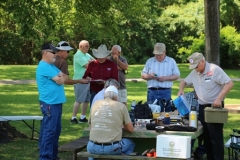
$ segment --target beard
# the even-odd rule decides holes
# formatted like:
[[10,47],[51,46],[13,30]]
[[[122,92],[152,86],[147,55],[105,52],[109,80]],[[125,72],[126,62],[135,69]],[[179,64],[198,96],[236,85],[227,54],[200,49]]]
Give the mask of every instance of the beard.
[[51,59],[52,61],[53,64],[56,60],[56,57],[54,57]]

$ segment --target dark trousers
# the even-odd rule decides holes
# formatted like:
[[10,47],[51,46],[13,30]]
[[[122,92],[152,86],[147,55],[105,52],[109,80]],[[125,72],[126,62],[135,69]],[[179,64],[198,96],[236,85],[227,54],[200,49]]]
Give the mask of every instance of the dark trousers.
[[[201,122],[203,126],[203,131],[205,150],[206,150],[207,158],[209,160],[224,160],[224,151],[223,132],[223,124],[221,123],[206,123],[204,119],[204,110],[206,106],[200,105],[199,106],[199,119]],[[210,107],[212,106],[207,106]]]

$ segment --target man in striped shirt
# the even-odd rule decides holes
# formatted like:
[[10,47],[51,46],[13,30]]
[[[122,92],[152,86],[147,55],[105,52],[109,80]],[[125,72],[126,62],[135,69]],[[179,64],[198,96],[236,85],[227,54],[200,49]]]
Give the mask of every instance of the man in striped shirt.
[[156,43],[154,47],[154,52],[153,50],[154,57],[148,59],[141,74],[142,79],[147,80],[147,85],[148,89],[147,96],[147,102],[151,104],[156,98],[158,101],[160,105],[162,103],[160,102],[165,102],[164,105],[165,106],[161,105],[161,112],[170,112],[172,111],[171,107],[171,103],[170,103],[172,91],[171,89],[173,85],[173,81],[177,80],[180,76],[180,72],[177,65],[175,60],[172,58],[168,56],[166,56],[166,47],[164,43]]

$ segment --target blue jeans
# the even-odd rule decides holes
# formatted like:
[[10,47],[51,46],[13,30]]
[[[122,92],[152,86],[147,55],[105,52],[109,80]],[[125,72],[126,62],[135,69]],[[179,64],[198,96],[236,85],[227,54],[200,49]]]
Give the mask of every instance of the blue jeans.
[[97,93],[98,92],[90,91],[91,96],[90,99],[90,107],[93,106],[91,105],[94,98]]
[[147,96],[147,102],[150,104],[154,102],[155,100],[156,99],[157,99],[159,104],[161,103],[159,102],[163,99],[165,99],[167,103],[165,107],[164,109],[164,106],[160,105],[161,107],[161,112],[170,112],[172,111],[171,106],[170,100],[171,98],[172,91],[171,89],[161,90],[154,90],[148,89]]
[[61,130],[61,124],[62,108],[62,104],[47,104],[41,101],[40,102],[40,108],[43,115],[42,123],[41,124],[39,144],[40,146],[40,160],[54,160],[57,158],[58,150],[58,142]]
[[[127,155],[133,152],[134,150],[135,144],[132,140],[127,138],[124,138],[118,143],[110,145],[99,145],[95,144],[91,141],[88,142],[87,147],[87,151],[92,154],[114,155],[125,154]],[[92,160],[95,158],[90,157],[87,159]]]

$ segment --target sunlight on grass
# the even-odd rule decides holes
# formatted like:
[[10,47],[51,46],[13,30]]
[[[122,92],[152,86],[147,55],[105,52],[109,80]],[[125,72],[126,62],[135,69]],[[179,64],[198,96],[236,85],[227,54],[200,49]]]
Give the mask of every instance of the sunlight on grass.
[[[0,85],[0,101],[1,115],[7,116],[8,115],[42,115],[39,108],[38,93],[36,84]],[[9,143],[0,145],[0,159],[27,160],[38,159],[37,142],[32,140],[19,138]],[[67,102],[63,104],[62,123],[62,130],[59,142],[61,144],[65,143],[78,138],[82,136],[82,130],[88,126],[88,124],[70,125],[69,121],[72,116],[73,104],[75,100],[73,86],[71,85],[65,85],[65,91],[67,98]],[[27,66],[23,65],[15,66],[14,65],[8,66],[0,65],[0,70],[5,74],[0,74],[0,79],[35,79],[35,72],[36,66]],[[127,82],[128,98],[127,96],[128,103],[128,107],[130,110],[130,105],[133,100],[146,102],[147,90],[146,81],[138,81],[137,83],[131,82]],[[229,114],[228,122],[224,126],[224,142],[228,140],[233,128],[239,128],[239,124],[240,118],[239,114]],[[234,87],[225,99],[225,104],[240,104],[240,97],[239,99],[240,91],[240,81],[234,83]],[[12,121],[9,123],[21,132],[29,137],[31,136],[31,131],[22,121]],[[143,69],[143,65],[130,65],[127,76],[129,78],[140,78],[141,70]],[[188,64],[180,64],[179,67],[181,71],[181,77],[186,76],[190,71],[188,68]],[[172,99],[178,98],[177,96],[179,81],[175,81],[172,90]],[[240,72],[236,70],[225,70],[232,78],[240,77]],[[60,153],[60,157],[67,159],[73,155],[69,152]],[[35,126],[38,131],[40,127],[40,122],[36,122]],[[193,88],[186,88],[184,92],[189,92]],[[71,65],[69,73],[73,73]],[[90,109],[88,107],[87,115],[88,117]],[[78,119],[80,115],[80,111],[78,112]],[[39,136],[35,133],[35,137]],[[24,149],[27,153],[23,152]],[[12,152],[14,149],[14,155]]]

